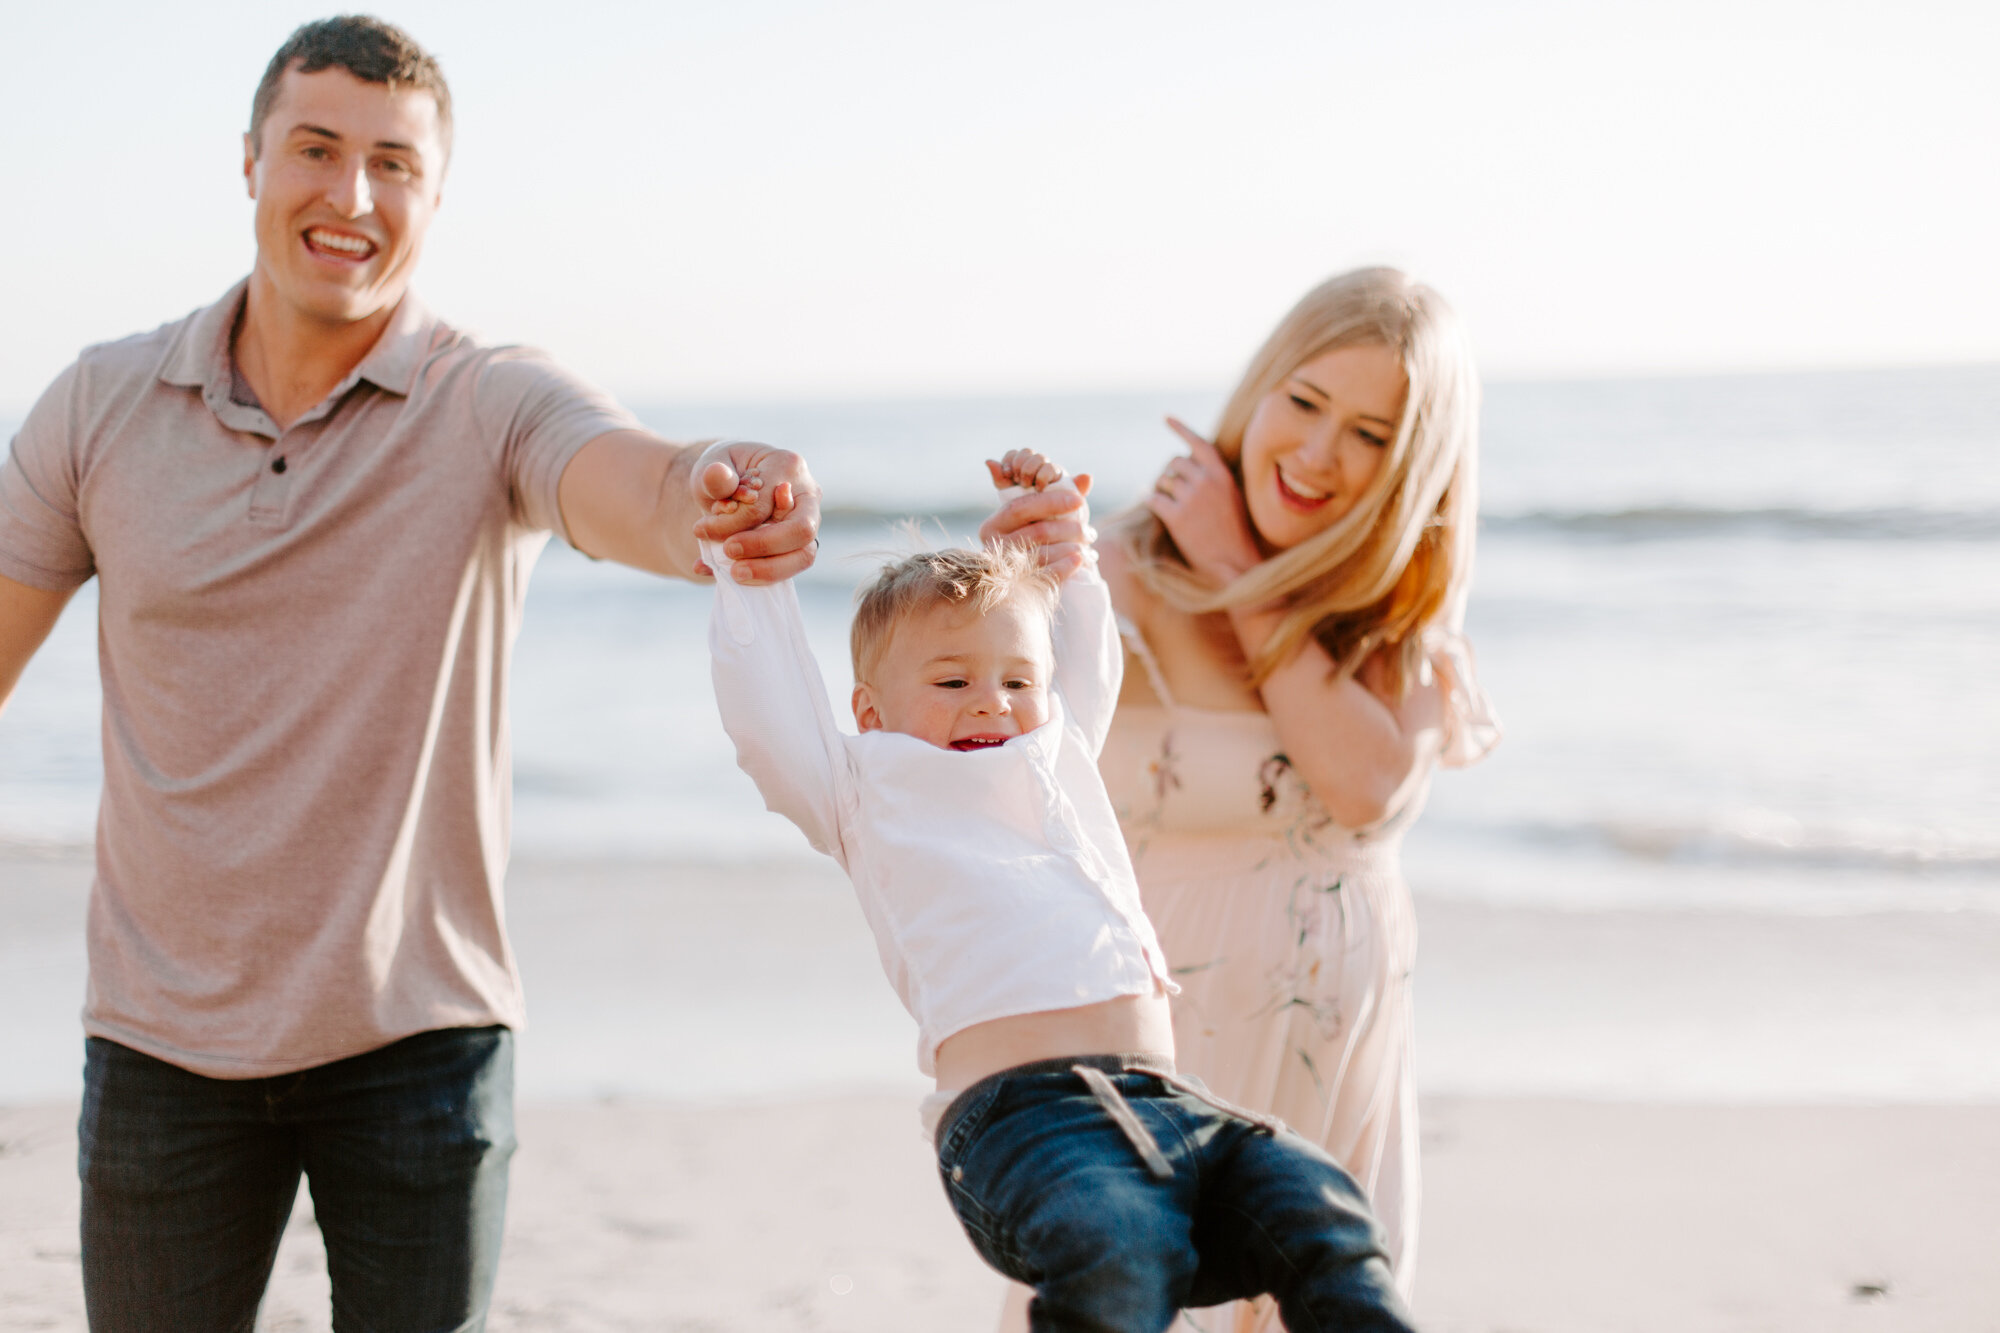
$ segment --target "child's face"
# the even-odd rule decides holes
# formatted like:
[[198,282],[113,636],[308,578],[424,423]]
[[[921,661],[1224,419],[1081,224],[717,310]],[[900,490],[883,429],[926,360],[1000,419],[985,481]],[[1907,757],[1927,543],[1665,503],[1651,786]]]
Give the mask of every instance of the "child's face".
[[940,747],[962,750],[987,748],[1039,727],[1046,721],[1053,654],[1048,613],[1035,599],[1015,595],[983,615],[970,606],[941,605],[910,615],[898,624],[869,681],[855,686],[852,705],[861,731],[883,730],[910,735]]

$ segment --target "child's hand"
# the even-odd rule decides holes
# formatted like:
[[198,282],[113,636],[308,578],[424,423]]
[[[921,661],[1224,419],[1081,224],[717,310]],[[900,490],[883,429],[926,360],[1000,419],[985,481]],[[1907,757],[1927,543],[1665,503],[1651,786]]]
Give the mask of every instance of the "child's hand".
[[1086,499],[1093,479],[1086,473],[1076,476],[1071,486],[1056,488],[1065,476],[1063,469],[1036,450],[1010,450],[1000,461],[986,460],[989,472],[997,488],[1021,487],[1031,493],[1010,499],[979,529],[982,543],[1010,542],[1034,547],[1042,565],[1064,579],[1085,563],[1097,534],[1089,525]]
[[[1001,489],[1016,486],[1039,492],[1060,481],[1065,474],[1064,469],[1037,451],[1025,449],[1009,450],[1000,461],[985,460],[996,488]],[[1079,489],[1087,490],[1087,481],[1079,477]]]
[[755,471],[740,476],[727,461],[715,461],[703,470],[700,481],[708,512],[712,515],[732,514],[758,500],[761,488],[761,479]]

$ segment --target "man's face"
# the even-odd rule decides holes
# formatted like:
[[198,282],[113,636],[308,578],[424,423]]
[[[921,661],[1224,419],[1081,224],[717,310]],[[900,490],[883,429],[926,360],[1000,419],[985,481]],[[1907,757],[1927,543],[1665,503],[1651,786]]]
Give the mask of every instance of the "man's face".
[[255,209],[259,272],[286,305],[307,318],[335,324],[359,321],[395,306],[407,288],[440,197],[445,158],[435,99],[429,92],[366,82],[337,67],[308,74],[288,70],[262,130],[261,153],[245,135],[245,175]]
[[962,750],[990,748],[1041,726],[1049,717],[1048,695],[1053,655],[1048,611],[1029,597],[1018,593],[982,615],[974,607],[945,605],[914,612],[893,628],[891,640],[872,673],[874,680],[856,685],[852,705],[862,731],[883,730],[911,735],[938,747]]

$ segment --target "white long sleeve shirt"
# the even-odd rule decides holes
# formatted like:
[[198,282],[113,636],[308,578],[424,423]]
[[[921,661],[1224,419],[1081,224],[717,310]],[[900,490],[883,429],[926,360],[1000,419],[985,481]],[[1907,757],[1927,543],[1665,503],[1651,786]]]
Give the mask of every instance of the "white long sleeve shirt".
[[1125,995],[1177,991],[1140,900],[1130,860],[1096,765],[1120,687],[1123,657],[1105,583],[1089,564],[1063,584],[1055,630],[1055,674],[1047,723],[996,748],[958,753],[897,732],[846,733],[837,727],[791,584],[738,586],[720,549],[704,542],[703,557],[718,573],[710,636],[716,696],[741,767],[755,780],[769,808],[793,820],[817,849],[838,861],[853,881],[887,976],[919,1027],[918,1067],[934,1076],[936,1048],[956,1032],[1001,1017],[1084,1006]]

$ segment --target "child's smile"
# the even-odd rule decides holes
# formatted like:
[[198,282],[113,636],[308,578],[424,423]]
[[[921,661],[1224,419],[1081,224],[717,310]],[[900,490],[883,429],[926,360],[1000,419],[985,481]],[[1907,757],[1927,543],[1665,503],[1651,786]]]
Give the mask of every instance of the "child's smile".
[[983,613],[968,605],[944,605],[911,615],[896,627],[869,680],[856,685],[852,702],[861,731],[883,730],[911,735],[937,746],[965,752],[992,748],[1041,726],[1048,718],[1048,688],[1054,665],[1049,615],[1036,597],[1016,595]]

